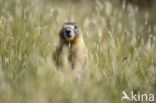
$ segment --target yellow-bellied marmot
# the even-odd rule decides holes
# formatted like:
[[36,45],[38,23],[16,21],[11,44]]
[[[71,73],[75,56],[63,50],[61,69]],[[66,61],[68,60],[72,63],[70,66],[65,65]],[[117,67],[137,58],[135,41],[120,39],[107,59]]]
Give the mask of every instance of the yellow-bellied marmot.
[[56,50],[54,51],[53,58],[58,68],[63,67],[67,65],[71,68],[74,74],[76,73],[80,74],[79,76],[85,72],[88,68],[88,56],[86,47],[83,40],[83,35],[82,35],[78,24],[77,23],[69,22],[68,23],[64,23],[64,24],[61,30],[60,29],[59,37],[59,41],[56,47]]

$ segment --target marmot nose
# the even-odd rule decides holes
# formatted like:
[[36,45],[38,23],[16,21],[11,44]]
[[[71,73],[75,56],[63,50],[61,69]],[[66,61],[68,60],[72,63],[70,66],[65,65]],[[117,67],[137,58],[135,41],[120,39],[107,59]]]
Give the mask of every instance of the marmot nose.
[[66,33],[69,34],[70,34],[71,31],[70,30],[66,30]]

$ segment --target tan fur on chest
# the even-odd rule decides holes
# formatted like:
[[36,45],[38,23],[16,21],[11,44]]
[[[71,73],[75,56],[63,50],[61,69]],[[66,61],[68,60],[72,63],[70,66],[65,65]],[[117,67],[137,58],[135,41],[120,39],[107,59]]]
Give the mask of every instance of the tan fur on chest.
[[71,42],[67,41],[64,39],[60,38],[60,43],[59,47],[61,48],[57,51],[59,61],[62,61],[60,62],[64,61],[65,62],[58,64],[61,65],[59,64],[63,65],[61,64],[65,65],[69,65],[73,68],[71,69],[78,69],[83,68],[82,66],[86,64],[84,64],[85,60],[85,57],[84,52],[85,46],[83,40],[83,38],[79,37],[80,38],[76,38]]

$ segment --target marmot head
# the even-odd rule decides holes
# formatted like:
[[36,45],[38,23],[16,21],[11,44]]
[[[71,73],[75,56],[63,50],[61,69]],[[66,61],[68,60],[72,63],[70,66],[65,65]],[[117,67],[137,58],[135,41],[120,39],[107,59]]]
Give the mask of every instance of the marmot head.
[[60,34],[61,39],[63,39],[69,42],[74,40],[80,36],[80,32],[79,25],[77,23],[69,22],[68,23],[64,23],[64,24],[61,30],[59,36]]

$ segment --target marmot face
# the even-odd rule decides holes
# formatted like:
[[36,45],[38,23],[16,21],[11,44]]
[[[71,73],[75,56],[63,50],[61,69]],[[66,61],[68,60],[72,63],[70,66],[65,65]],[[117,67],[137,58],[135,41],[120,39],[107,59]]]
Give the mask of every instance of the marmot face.
[[61,30],[60,35],[61,38],[67,40],[65,41],[69,41],[69,42],[75,39],[80,36],[80,32],[79,27],[77,23],[73,23],[67,22],[69,23],[64,23],[64,24]]

